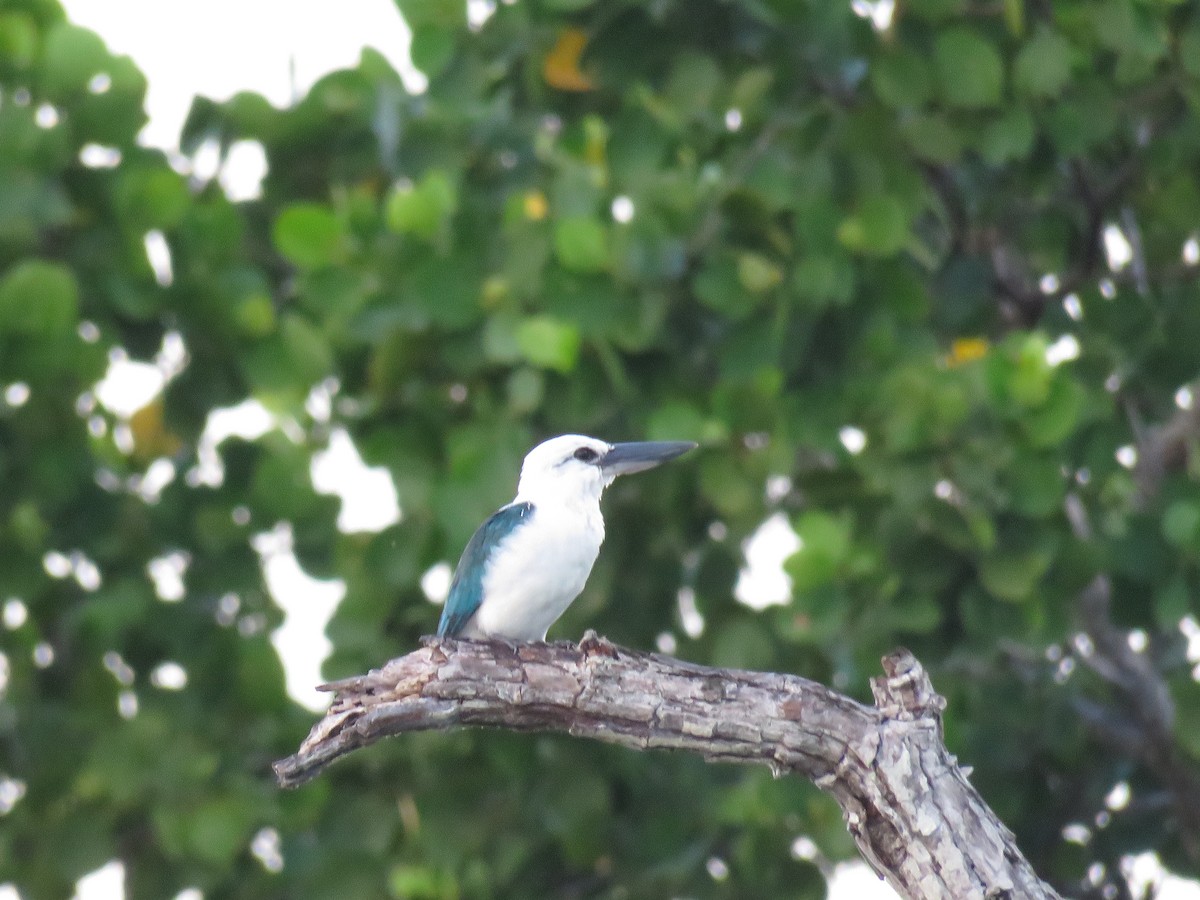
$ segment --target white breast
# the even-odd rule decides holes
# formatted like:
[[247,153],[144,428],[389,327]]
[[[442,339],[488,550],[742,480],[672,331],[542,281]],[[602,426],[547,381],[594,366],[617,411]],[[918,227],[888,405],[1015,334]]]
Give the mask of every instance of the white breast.
[[463,633],[467,637],[492,637],[518,641],[544,640],[548,629],[562,614],[582,590],[598,554],[604,535],[603,521],[597,504],[585,510],[552,503],[538,503],[529,522],[509,536],[491,559],[483,583],[483,602]]

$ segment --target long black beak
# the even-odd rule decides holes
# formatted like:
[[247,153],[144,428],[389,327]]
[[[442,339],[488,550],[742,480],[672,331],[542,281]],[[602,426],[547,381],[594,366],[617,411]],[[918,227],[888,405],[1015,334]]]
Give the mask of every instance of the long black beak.
[[696,443],[688,441],[653,441],[649,442],[638,442],[616,443],[599,461],[599,466],[606,475],[613,477],[647,470],[673,459],[698,446]]

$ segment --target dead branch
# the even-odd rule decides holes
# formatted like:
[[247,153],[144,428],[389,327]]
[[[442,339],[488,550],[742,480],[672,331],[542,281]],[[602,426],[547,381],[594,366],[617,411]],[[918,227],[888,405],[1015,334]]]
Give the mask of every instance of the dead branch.
[[798,676],[703,667],[665,656],[625,650],[590,634],[579,644],[434,641],[367,674],[325,686],[336,693],[333,705],[294,754],[273,766],[281,786],[296,786],[312,778],[337,758],[381,739],[407,732],[474,726],[523,731],[553,731],[615,743],[635,750],[668,749],[698,753],[711,762],[766,763],[776,775],[795,774],[808,778],[836,799],[862,855],[902,896],[915,899],[1053,898],[1059,896],[1039,879],[1015,845],[1012,835],[983,801],[942,741],[941,712],[946,702],[935,693],[925,671],[907,650],[883,658],[885,676],[871,680],[876,703],[872,708]]

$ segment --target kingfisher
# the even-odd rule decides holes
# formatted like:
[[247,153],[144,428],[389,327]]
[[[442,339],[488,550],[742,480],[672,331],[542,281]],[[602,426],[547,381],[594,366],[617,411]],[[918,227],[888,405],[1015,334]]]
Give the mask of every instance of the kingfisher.
[[612,443],[571,433],[550,439],[536,446],[524,459],[514,500],[489,517],[474,533],[458,562],[437,631],[437,636],[515,641],[545,640],[547,631],[581,592],[599,552],[605,533],[599,498],[617,476],[649,470],[698,446],[689,440]]

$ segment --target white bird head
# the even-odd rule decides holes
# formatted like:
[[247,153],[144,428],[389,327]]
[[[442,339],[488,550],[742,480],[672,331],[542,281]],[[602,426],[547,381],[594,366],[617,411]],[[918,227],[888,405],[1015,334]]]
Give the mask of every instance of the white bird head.
[[519,482],[517,499],[553,499],[559,502],[598,502],[603,491],[617,476],[647,470],[668,461],[696,447],[696,443],[685,441],[634,442],[611,444],[593,437],[570,434],[550,439],[536,446],[524,459]]

